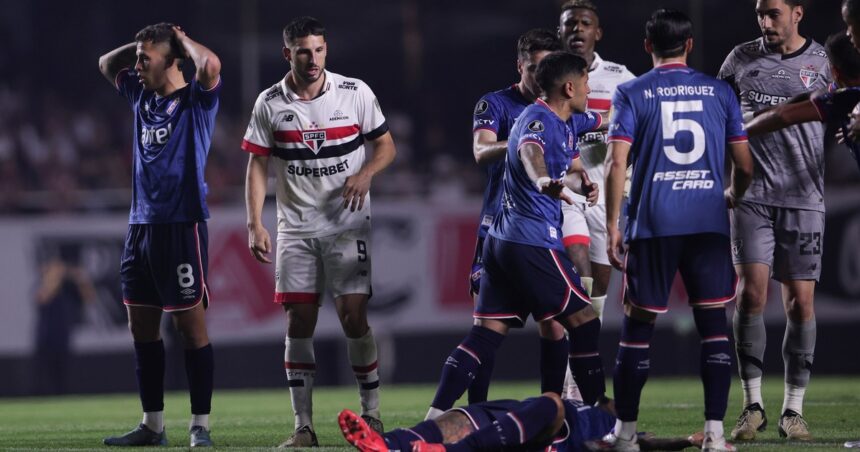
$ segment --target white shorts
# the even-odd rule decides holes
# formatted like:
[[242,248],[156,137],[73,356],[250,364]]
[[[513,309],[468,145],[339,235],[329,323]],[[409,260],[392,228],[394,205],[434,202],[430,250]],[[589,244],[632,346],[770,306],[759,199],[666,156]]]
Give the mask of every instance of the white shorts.
[[589,255],[592,262],[606,265],[610,265],[606,249],[606,223],[605,205],[601,204],[590,206],[585,203],[576,202],[572,205],[562,202],[563,223],[562,228],[564,248],[577,244],[589,246]]
[[348,230],[335,235],[317,238],[301,239],[278,239],[277,245],[275,302],[293,304],[308,303],[320,304],[323,291],[327,288],[335,298],[347,294],[371,294],[371,255],[370,231],[369,227]]

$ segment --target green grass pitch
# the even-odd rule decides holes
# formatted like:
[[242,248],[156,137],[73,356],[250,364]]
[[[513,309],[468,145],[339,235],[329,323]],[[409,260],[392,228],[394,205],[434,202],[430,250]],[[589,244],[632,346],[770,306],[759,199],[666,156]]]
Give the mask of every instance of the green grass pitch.
[[[0,450],[78,450],[107,449],[100,444],[102,437],[123,432],[138,424],[140,417],[136,394],[122,395],[0,399]],[[738,443],[739,450],[774,451],[801,450],[838,450],[846,440],[860,440],[860,377],[828,378],[815,376],[807,393],[804,413],[817,440],[804,444],[790,444],[778,438],[776,425],[782,401],[782,382],[775,378],[766,379],[764,386],[765,402],[770,424],[757,443]],[[216,391],[213,402],[212,437],[219,449],[242,450],[269,450],[288,437],[293,421],[290,410],[288,390]],[[653,431],[662,436],[684,436],[702,428],[703,411],[701,385],[697,379],[676,379],[652,378],[644,389],[639,430]],[[357,394],[353,387],[319,388],[314,393],[316,430],[323,450],[349,451],[336,426],[336,414],[344,407],[358,409]],[[410,426],[422,419],[433,393],[433,386],[389,385],[382,388],[382,414],[386,427]],[[166,396],[166,427],[172,450],[187,449],[187,436],[189,404],[186,392],[172,392]],[[521,398],[534,395],[538,387],[536,382],[494,384],[491,390],[490,398]],[[735,379],[725,429],[730,429],[740,409],[740,387]]]

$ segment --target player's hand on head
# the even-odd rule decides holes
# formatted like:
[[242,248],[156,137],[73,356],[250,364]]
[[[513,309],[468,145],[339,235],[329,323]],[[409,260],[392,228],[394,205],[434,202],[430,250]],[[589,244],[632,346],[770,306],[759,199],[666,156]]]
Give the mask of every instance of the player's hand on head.
[[266,255],[271,252],[271,240],[268,232],[263,226],[249,227],[249,249],[253,257],[260,262],[265,263],[271,263],[271,261]]
[[364,204],[366,195],[370,187],[372,176],[362,172],[360,172],[347,178],[344,185],[343,196],[344,200],[343,205],[344,210],[349,207],[350,211],[361,210]]
[[607,226],[607,252],[610,263],[613,267],[620,271],[624,272],[624,264],[623,257],[626,251],[623,242],[621,232],[617,226]]

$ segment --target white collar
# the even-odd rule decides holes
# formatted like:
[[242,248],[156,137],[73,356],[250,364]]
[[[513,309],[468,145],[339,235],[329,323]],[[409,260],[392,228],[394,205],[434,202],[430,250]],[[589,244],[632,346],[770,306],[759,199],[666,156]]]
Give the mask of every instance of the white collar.
[[596,51],[593,54],[593,60],[591,65],[589,68],[589,72],[596,70],[603,62],[603,60]]

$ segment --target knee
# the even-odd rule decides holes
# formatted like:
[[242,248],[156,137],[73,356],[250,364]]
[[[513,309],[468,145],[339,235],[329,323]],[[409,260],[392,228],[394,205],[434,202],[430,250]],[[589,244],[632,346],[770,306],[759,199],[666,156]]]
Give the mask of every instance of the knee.
[[544,339],[555,341],[561,340],[564,336],[565,329],[558,322],[551,320],[547,320],[538,323],[539,333],[540,337]]
[[813,300],[812,295],[802,296],[803,295],[790,294],[788,298],[784,301],[786,314],[789,319],[795,322],[802,322],[807,321],[814,317]]
[[755,315],[760,314],[764,309],[767,297],[767,287],[766,283],[763,288],[749,283],[744,283],[739,295],[737,309],[742,312]]
[[135,342],[152,342],[160,340],[160,322],[153,324],[150,322],[140,319],[129,318],[128,326]]
[[369,328],[366,317],[363,313],[347,311],[340,314],[340,319],[343,330],[346,336],[350,338],[359,338],[364,336],[367,332]]

